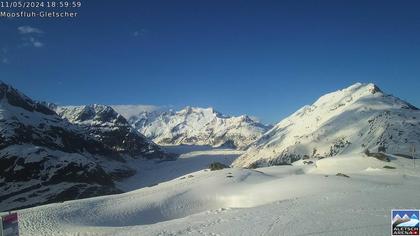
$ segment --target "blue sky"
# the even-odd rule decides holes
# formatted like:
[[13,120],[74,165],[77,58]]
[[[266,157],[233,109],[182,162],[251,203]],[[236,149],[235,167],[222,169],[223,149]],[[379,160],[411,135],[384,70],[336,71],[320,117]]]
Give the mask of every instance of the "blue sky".
[[78,19],[30,19],[0,20],[0,79],[11,84],[35,99],[55,102],[62,105],[95,103],[108,104],[144,104],[182,106],[211,106],[224,113],[233,115],[248,114],[256,116],[267,122],[277,122],[303,105],[311,103],[325,93],[346,87],[356,82],[374,82],[383,90],[420,106],[420,0],[396,1],[317,1],[311,0],[289,1],[251,1],[191,0],[175,1],[90,0],[84,1]]

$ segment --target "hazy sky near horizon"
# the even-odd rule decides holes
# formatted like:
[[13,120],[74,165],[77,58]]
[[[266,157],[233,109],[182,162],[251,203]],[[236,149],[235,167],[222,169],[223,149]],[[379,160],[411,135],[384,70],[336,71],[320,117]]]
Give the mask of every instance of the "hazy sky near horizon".
[[77,19],[0,19],[0,78],[35,99],[53,102],[63,105],[92,104],[147,104],[178,107],[189,106],[213,107],[220,112],[231,115],[247,114],[258,117],[265,122],[275,123],[304,105],[313,103],[320,95],[352,85],[357,82],[373,82],[386,92],[397,96],[420,107],[420,1],[414,0],[398,1],[318,1],[314,0],[282,1],[175,0],[171,1],[90,0],[84,2]]

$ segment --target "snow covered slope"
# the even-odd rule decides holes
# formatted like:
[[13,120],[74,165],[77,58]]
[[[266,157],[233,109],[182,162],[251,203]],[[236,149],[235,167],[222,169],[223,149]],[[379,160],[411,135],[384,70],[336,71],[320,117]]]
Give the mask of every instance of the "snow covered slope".
[[[145,157],[166,158],[166,156],[156,145],[152,144],[135,131],[131,132],[131,127],[121,119],[109,120],[114,125],[92,126],[71,123],[57,115],[53,110],[38,102],[34,101],[7,84],[0,82],[0,211],[60,201],[121,192],[115,185],[115,181],[134,174],[133,170],[124,162],[140,155]],[[122,139],[119,135],[125,135]]]
[[[395,156],[395,163],[388,164],[396,169],[384,169],[384,162],[359,154],[314,160],[314,164],[307,165],[300,161],[291,166],[278,166],[256,169],[225,169],[217,171],[201,170],[167,182],[122,194],[59,203],[18,211],[21,235],[205,235],[288,235],[292,236],[313,235],[370,235],[374,236],[390,235],[391,209],[402,208],[417,208],[420,183],[419,168],[415,169],[411,167],[411,160]],[[337,176],[338,171],[344,171],[349,177]]]
[[324,95],[312,105],[303,107],[293,114],[282,121],[251,145],[247,152],[234,162],[234,166],[243,167],[251,167],[290,163],[301,158],[318,157],[318,158],[334,156],[339,154],[354,153],[361,153],[368,149],[375,152],[380,151],[396,154],[411,155],[409,146],[413,145],[420,151],[420,111],[415,107],[395,97],[382,92],[376,85],[357,83],[345,89]]
[[225,116],[219,113],[212,108],[205,108],[187,107],[179,111],[175,111],[162,109],[155,109],[143,111],[140,109],[138,114],[128,113],[126,107],[114,106],[112,107],[122,114],[127,114],[126,118],[138,131],[159,144],[165,145],[178,144],[198,145],[225,146],[238,148],[242,149],[257,139],[271,127],[262,124],[254,120],[247,116],[231,117]]

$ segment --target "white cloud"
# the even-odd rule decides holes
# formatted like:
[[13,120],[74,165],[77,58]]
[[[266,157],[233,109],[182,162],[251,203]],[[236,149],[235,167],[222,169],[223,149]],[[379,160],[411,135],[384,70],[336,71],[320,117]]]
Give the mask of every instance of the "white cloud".
[[43,32],[43,31],[37,28],[36,28],[29,26],[21,26],[17,28],[20,34],[42,34]]
[[31,46],[32,47],[39,48],[44,46],[44,43],[40,41],[39,36],[44,33],[41,29],[33,27],[27,25],[25,26],[21,26],[17,28],[18,32],[23,35],[22,38],[22,42],[23,40],[22,46],[25,47]]
[[253,121],[257,122],[261,122],[261,119],[259,117],[255,116],[249,116],[249,119],[250,117]]
[[30,44],[35,47],[40,48],[38,47],[43,47],[44,45],[43,43],[33,37],[29,37],[28,39]]

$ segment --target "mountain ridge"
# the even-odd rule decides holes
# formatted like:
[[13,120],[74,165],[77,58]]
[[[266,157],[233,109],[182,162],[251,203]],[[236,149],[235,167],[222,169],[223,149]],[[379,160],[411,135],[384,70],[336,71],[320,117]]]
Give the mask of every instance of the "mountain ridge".
[[312,104],[304,106],[288,117],[282,120],[260,138],[250,145],[249,149],[232,164],[236,167],[251,167],[287,164],[300,159],[314,157],[321,158],[355,152],[361,153],[366,150],[386,150],[390,153],[408,155],[411,143],[420,148],[419,140],[420,134],[420,113],[418,108],[398,98],[383,92],[373,83],[365,84],[357,83],[344,89],[323,95]]
[[13,87],[4,83],[0,83],[0,211],[32,206],[41,204],[109,194],[121,193],[122,191],[115,187],[115,181],[134,174],[132,169],[124,163],[138,156],[153,159],[166,159],[170,156],[161,151],[158,146],[152,143],[132,129],[128,123],[123,124],[125,119],[119,119],[121,125],[112,126],[107,124],[95,126],[86,124],[71,123],[40,102],[34,101]]
[[[216,111],[213,107],[205,108],[187,106],[181,110],[175,111],[171,109],[157,110],[140,112],[136,115],[126,118],[138,131],[159,144],[164,145],[177,145],[181,144],[190,145],[208,145],[216,147],[220,146],[244,149],[251,143],[272,127],[258,122],[246,115],[238,116],[228,116]],[[118,107],[114,107],[118,112]]]

